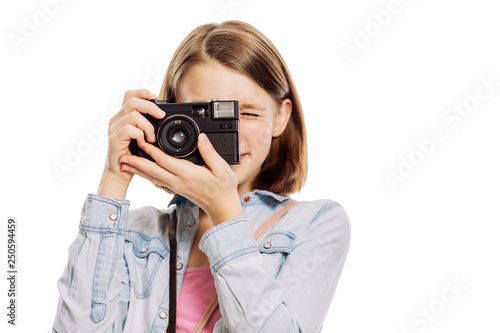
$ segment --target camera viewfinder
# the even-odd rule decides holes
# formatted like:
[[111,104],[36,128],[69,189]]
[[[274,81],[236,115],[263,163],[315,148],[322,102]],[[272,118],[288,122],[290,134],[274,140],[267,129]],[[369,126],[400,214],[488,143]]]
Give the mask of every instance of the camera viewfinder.
[[208,116],[207,107],[205,106],[194,106],[193,109],[193,116],[196,117],[206,117]]

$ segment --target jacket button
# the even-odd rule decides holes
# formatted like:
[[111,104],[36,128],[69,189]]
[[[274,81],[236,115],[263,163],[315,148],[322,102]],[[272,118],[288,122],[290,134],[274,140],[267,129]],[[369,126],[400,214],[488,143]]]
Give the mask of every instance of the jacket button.
[[249,196],[245,196],[243,200],[246,204],[247,203],[250,201],[250,197]]
[[182,263],[178,263],[176,267],[177,270],[181,270],[183,268],[183,264]]
[[113,221],[116,221],[118,218],[118,214],[116,213],[112,213],[109,215],[109,219]]
[[167,312],[163,311],[159,313],[159,317],[162,319],[166,319],[167,317]]
[[148,251],[148,247],[144,247],[139,251],[142,253],[146,253]]
[[271,242],[267,242],[262,246],[266,249],[268,249],[272,247],[272,243]]

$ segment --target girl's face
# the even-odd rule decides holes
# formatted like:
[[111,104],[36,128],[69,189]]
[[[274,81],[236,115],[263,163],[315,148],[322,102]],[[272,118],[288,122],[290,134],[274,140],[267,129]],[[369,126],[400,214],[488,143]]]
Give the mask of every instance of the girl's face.
[[215,61],[204,64],[199,64],[192,67],[184,74],[180,81],[177,102],[181,103],[204,102],[211,99],[226,100],[238,100],[240,108],[240,152],[241,164],[231,166],[238,179],[238,190],[240,197],[244,194],[253,190],[252,184],[269,152],[272,138],[280,135],[284,130],[291,114],[292,104],[290,100],[286,98],[280,105],[264,90],[248,77]]

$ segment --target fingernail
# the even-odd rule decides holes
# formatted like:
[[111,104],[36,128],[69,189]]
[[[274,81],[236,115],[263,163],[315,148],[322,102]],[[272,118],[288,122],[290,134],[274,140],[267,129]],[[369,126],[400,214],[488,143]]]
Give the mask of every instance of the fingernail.
[[121,161],[119,162],[123,163],[128,164],[129,162],[127,158],[123,158],[119,160]]
[[198,138],[199,142],[203,144],[207,142],[207,136],[203,133],[201,133]]
[[165,115],[165,112],[163,110],[159,109],[158,112],[158,114],[162,117],[166,116]]
[[123,171],[127,172],[131,170],[127,167],[126,166],[122,166],[121,170],[122,168],[122,172]]

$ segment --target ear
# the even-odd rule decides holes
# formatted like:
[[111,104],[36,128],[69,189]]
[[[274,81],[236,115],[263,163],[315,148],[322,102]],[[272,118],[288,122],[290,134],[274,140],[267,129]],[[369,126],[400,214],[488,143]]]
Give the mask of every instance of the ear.
[[281,135],[285,129],[291,115],[292,109],[292,104],[291,100],[287,98],[288,99],[284,99],[279,107],[275,120],[273,128],[272,136],[277,137]]

